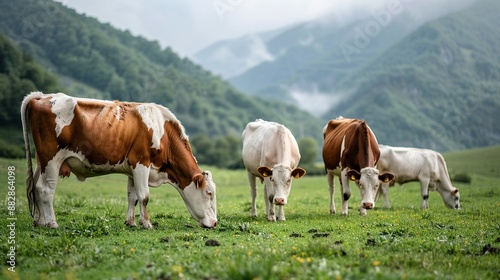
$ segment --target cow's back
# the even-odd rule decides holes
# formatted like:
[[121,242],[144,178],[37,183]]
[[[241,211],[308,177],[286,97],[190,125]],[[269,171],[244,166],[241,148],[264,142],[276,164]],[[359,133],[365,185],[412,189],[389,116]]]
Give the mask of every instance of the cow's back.
[[139,162],[146,166],[153,162],[161,167],[167,156],[163,149],[169,141],[168,136],[174,135],[182,142],[187,139],[184,129],[173,114],[165,108],[156,104],[110,101],[105,101],[71,97],[60,93],[43,95],[31,99],[28,106],[28,114],[32,116],[29,120],[31,129],[42,170],[60,149],[65,149],[80,154],[90,163],[94,165],[113,165],[127,160],[130,165],[134,166]]
[[291,132],[283,125],[273,122],[269,122],[261,120],[257,120],[248,124],[242,134],[243,145],[242,154],[244,164],[249,171],[257,175],[257,169],[261,166],[267,166],[271,167],[277,164],[284,164],[292,168],[296,168],[300,159],[300,155],[297,143]]
[[322,153],[326,169],[333,170],[339,167],[341,159],[341,145],[347,130],[349,126],[357,121],[356,119],[348,119],[342,118],[340,119],[330,120],[324,128],[323,132],[324,140],[323,148]]
[[393,147],[382,145],[380,147],[381,155],[377,167],[382,172],[390,171],[396,176],[395,178],[396,182],[403,184],[404,183],[416,180],[419,178],[428,178],[432,180],[438,179],[440,171],[443,167],[446,171],[446,166],[444,165],[444,161],[439,153],[431,150],[414,148]]

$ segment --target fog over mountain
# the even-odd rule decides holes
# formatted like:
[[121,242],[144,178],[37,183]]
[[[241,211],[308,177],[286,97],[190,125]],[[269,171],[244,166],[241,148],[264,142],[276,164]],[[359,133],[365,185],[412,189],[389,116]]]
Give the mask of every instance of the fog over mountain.
[[[396,18],[404,18],[411,31],[427,21],[431,20],[462,8],[473,2],[473,0],[460,0],[456,1],[446,0],[433,1],[429,0],[420,1],[402,0],[383,0],[377,1],[339,5],[326,15],[305,22],[295,23],[273,30],[256,33],[249,33],[237,38],[218,41],[198,51],[192,56],[194,60],[215,73],[225,78],[233,78],[259,65],[274,61],[294,47],[305,47],[309,46],[323,52],[333,51],[339,47],[335,44],[336,40],[332,38],[329,42],[320,42],[324,37],[332,36],[334,32],[343,27],[348,27],[354,36],[356,26],[363,28],[366,24],[370,29],[370,23],[374,21],[381,27],[392,22]],[[302,52],[308,52],[305,48]]]

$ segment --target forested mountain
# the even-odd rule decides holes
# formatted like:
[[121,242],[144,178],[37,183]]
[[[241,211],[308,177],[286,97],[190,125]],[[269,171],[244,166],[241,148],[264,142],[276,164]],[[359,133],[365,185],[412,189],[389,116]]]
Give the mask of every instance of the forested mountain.
[[268,96],[286,100],[298,100],[301,107],[309,110],[324,121],[340,115],[366,119],[377,135],[379,142],[395,145],[431,148],[443,151],[496,144],[500,143],[500,126],[494,124],[500,116],[500,85],[498,81],[500,41],[500,2],[488,0],[466,1],[439,1],[423,7],[420,13],[415,13],[411,5],[420,5],[421,1],[387,1],[401,4],[393,13],[388,6],[366,16],[360,15],[350,21],[341,21],[330,18],[317,20],[292,27],[266,41],[266,49],[274,58],[264,62],[229,80],[239,88],[255,95]]
[[348,116],[359,116],[368,120],[381,142],[433,148],[440,150],[450,150],[481,146],[500,144],[500,127],[497,122],[500,117],[500,23],[500,2],[492,0],[483,0],[463,10],[427,23],[384,52],[365,68],[360,69],[345,82],[344,89],[355,88],[351,96],[325,114],[324,119],[333,114],[340,114]]
[[[60,3],[47,0],[32,1],[28,0],[0,0],[0,33],[3,33],[48,69],[55,73],[70,95],[130,101],[153,102],[164,105],[173,111],[181,121],[190,135],[202,134],[209,137],[231,134],[239,135],[249,121],[259,118],[281,122],[290,127],[297,137],[320,134],[321,125],[314,117],[292,105],[247,96],[230,85],[187,59],[179,57],[171,48],[162,49],[157,42],[149,41],[141,37],[133,36],[130,32],[117,30],[108,24],[102,24],[95,19],[78,13]],[[29,91],[20,90],[8,93],[17,96],[18,104]],[[36,87],[40,90],[50,91],[50,88]]]

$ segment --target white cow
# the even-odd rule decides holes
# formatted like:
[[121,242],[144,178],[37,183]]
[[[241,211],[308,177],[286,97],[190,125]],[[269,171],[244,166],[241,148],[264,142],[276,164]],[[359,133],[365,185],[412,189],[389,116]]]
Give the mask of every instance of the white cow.
[[458,189],[452,186],[445,161],[441,154],[433,150],[425,149],[397,147],[393,147],[384,145],[378,145],[381,153],[377,166],[381,173],[388,170],[395,175],[395,180],[390,183],[382,183],[378,191],[384,195],[385,202],[385,206],[389,208],[388,192],[389,184],[396,182],[401,184],[413,181],[419,181],[421,185],[421,194],[423,199],[422,208],[427,210],[428,206],[429,189],[434,190],[440,193],[445,205],[450,208],[459,209],[460,205],[459,199],[460,197]]
[[256,201],[257,188],[256,183],[256,176],[264,183],[265,189],[264,193],[265,197],[267,219],[270,221],[276,221],[274,205],[278,205],[278,212],[277,219],[285,221],[285,217],[283,207],[286,203],[291,189],[292,181],[292,177],[298,179],[305,175],[306,171],[298,166],[300,158],[299,148],[295,139],[291,132],[284,126],[280,124],[257,119],[256,121],[248,123],[242,134],[243,145],[242,152],[242,156],[244,164],[248,172],[248,179],[250,184],[252,200],[251,216],[257,216]]

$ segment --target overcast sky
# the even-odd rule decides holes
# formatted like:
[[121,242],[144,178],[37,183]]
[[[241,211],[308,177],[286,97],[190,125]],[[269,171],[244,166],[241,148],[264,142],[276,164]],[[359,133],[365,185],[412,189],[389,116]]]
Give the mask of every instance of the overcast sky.
[[449,10],[456,6],[461,6],[460,2],[470,2],[474,0],[56,0],[71,8],[108,23],[121,30],[127,29],[135,35],[141,35],[147,38],[159,41],[162,47],[170,46],[175,51],[183,56],[190,56],[205,47],[219,40],[235,38],[251,33],[272,30],[295,23],[311,20],[328,14],[339,19],[354,16],[359,12],[369,13],[382,9],[386,9],[391,3],[407,7],[420,6],[420,12],[431,14],[443,9]]
[[336,0],[104,0],[58,0],[67,6],[87,15],[98,18],[102,22],[107,22],[119,29],[128,29],[135,35],[141,35],[149,39],[158,40],[163,47],[169,46],[182,56],[189,56],[206,46],[219,40],[239,37],[249,33],[276,29],[293,23],[305,21],[319,17],[324,14],[333,12],[340,15],[350,14],[357,6],[366,9],[374,9],[389,0],[358,0],[354,1]]

